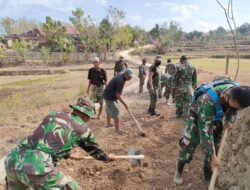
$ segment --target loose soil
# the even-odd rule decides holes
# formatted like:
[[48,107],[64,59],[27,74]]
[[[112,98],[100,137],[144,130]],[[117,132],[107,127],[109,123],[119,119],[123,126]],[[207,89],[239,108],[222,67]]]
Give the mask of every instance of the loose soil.
[[[129,148],[135,148],[140,150],[146,156],[141,165],[133,167],[129,161],[125,160],[118,160],[111,163],[104,163],[94,160],[84,160],[80,161],[68,160],[61,160],[59,167],[66,173],[78,181],[82,189],[93,190],[115,190],[139,190],[143,189],[148,190],[166,190],[206,189],[203,183],[203,156],[199,147],[196,152],[192,163],[185,168],[184,177],[184,183],[181,185],[175,185],[172,180],[175,169],[178,156],[178,140],[182,135],[185,128],[184,121],[175,117],[175,105],[168,106],[163,98],[158,101],[157,107],[162,116],[158,117],[151,117],[146,113],[149,105],[149,97],[147,93],[142,94],[138,94],[138,78],[136,77],[126,84],[126,93],[124,97],[128,104],[132,112],[146,133],[146,137],[140,137],[137,133],[137,128],[133,120],[120,103],[121,117],[121,129],[126,131],[127,135],[119,136],[114,133],[114,128],[105,128],[106,122],[105,110],[102,115],[103,119],[99,120],[91,120],[89,124],[93,131],[100,146],[109,153],[114,153],[118,155],[126,155]],[[50,85],[42,84],[37,84],[31,88],[26,86],[15,89],[9,88],[1,89],[0,96],[2,100],[8,98],[12,93],[20,92],[31,96],[30,92],[35,88],[38,88],[44,92],[49,101],[45,104],[39,105],[32,107],[28,110],[23,107],[22,110],[11,114],[4,122],[0,123],[0,137],[1,141],[0,156],[2,157],[15,146],[19,139],[27,135],[36,127],[49,111],[70,111],[67,105],[75,102],[80,93],[79,88],[83,83],[87,84],[87,71],[69,71],[71,78],[60,81],[56,81]],[[211,80],[217,73],[203,71],[199,71],[198,76],[200,82],[206,82]],[[250,79],[249,74],[239,77],[246,85]],[[23,80],[27,77],[13,76],[13,81],[16,77]],[[108,74],[111,79],[112,71],[109,70]],[[82,67],[90,68],[93,65],[86,65]],[[9,79],[1,77],[1,81]],[[82,154],[87,154],[82,151]]]

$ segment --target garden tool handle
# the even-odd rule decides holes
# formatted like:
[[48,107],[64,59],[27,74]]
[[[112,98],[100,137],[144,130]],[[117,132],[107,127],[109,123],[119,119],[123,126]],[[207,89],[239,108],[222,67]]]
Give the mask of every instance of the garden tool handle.
[[[143,155],[119,155],[121,156],[118,155],[113,157],[116,159],[140,159],[138,160],[144,159],[145,156]],[[82,159],[94,159],[94,158],[90,156],[85,156],[87,157],[82,157]]]
[[130,115],[133,119],[140,131],[143,132],[143,131],[138,122],[135,118],[131,111],[129,109],[126,111],[128,111]]
[[[221,144],[219,148],[217,158],[218,156],[219,161],[220,161],[222,156],[224,147],[228,132],[228,130],[226,127],[222,137]],[[219,168],[217,167],[213,170],[213,174],[210,182],[209,189],[210,190],[214,190],[215,182],[216,182],[216,178],[218,174]]]

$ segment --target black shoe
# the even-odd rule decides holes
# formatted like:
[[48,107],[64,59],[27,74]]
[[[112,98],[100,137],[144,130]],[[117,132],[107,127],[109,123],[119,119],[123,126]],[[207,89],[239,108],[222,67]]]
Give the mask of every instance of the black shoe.
[[174,183],[178,184],[182,184],[183,180],[183,172],[185,164],[183,161],[179,161],[177,167],[177,168],[175,172],[174,177],[173,179]]
[[153,112],[149,115],[154,116],[159,116],[162,115],[158,112]]
[[205,184],[209,184],[212,176],[213,172],[212,173],[211,163],[210,163],[206,161],[204,163],[204,178]]

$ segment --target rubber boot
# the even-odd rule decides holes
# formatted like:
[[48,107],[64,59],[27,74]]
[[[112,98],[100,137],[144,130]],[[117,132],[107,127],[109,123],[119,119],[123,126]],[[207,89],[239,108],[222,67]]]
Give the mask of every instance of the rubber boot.
[[148,114],[152,115],[150,114],[152,114],[154,110],[151,108],[148,109]]
[[178,184],[182,184],[183,180],[183,172],[185,164],[186,163],[182,161],[178,161],[177,169],[176,169],[173,180],[174,182],[174,183]]
[[211,163],[210,163],[206,161],[204,163],[204,181],[207,187],[208,186],[209,186],[212,175],[213,171],[212,173]]

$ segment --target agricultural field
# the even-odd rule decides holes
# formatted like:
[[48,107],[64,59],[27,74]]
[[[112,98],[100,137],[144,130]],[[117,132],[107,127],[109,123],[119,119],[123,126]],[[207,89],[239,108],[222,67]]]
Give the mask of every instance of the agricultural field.
[[[139,137],[137,133],[137,129],[132,119],[121,105],[121,127],[127,134],[123,136],[117,136],[114,132],[114,128],[105,128],[106,122],[106,117],[104,113],[101,120],[91,120],[89,124],[95,134],[97,141],[103,149],[110,153],[121,154],[127,154],[128,148],[137,148],[146,156],[140,166],[133,167],[130,162],[123,160],[119,160],[105,164],[98,161],[82,160],[83,161],[65,160],[61,161],[59,167],[66,173],[78,181],[82,189],[97,190],[123,189],[124,190],[138,190],[142,189],[149,190],[153,189],[158,190],[173,190],[196,189],[202,190],[207,188],[203,183],[203,159],[200,148],[195,154],[194,161],[185,168],[184,176],[184,183],[179,186],[175,185],[172,180],[176,165],[178,154],[178,141],[183,133],[185,126],[184,121],[175,117],[175,108],[174,104],[168,106],[163,98],[158,101],[158,107],[162,117],[151,117],[146,113],[148,108],[149,101],[149,97],[146,91],[142,94],[138,95],[138,78],[136,77],[126,84],[124,97],[127,101],[130,108],[146,133],[146,137]],[[74,103],[79,96],[84,96],[88,82],[87,79],[87,69],[93,66],[91,63],[74,67],[75,71],[71,71],[69,67],[60,67],[61,70],[65,70],[64,74],[15,76],[0,76],[0,105],[1,109],[0,118],[0,137],[1,141],[0,154],[1,158],[11,150],[18,142],[23,137],[31,133],[39,124],[49,111],[70,111],[68,105]],[[207,82],[217,75],[224,73],[225,59],[203,58],[196,58],[190,60],[198,69],[198,76],[199,82]],[[241,69],[237,80],[243,84],[249,84],[250,78],[250,65],[248,60],[241,59]],[[138,57],[131,58],[128,54],[125,54],[126,58],[130,61],[130,66],[134,67],[135,74],[137,77],[137,70],[135,66],[131,64],[133,60],[140,62]],[[101,65],[103,68],[112,69],[114,65],[112,63],[106,64]],[[174,56],[168,55],[163,58],[172,58],[176,64],[179,55]],[[113,70],[107,70],[109,79],[113,76]],[[235,68],[230,67],[230,74],[235,72]],[[147,56],[151,61],[154,56]],[[233,61],[229,63],[234,65]]]

